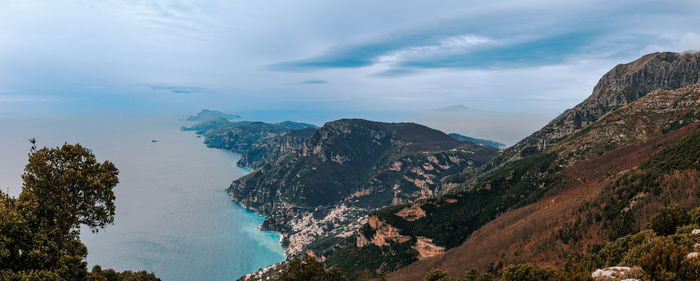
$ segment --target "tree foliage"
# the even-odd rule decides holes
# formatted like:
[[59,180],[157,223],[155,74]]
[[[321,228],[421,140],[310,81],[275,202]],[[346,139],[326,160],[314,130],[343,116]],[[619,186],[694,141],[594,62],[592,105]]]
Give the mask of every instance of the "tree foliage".
[[118,170],[110,161],[97,162],[94,153],[78,144],[65,144],[61,147],[37,149],[33,138],[32,145],[22,178],[24,182],[22,191],[17,199],[0,191],[0,281],[13,280],[160,280],[150,273],[142,272],[133,273],[129,271],[115,275],[116,279],[103,276],[99,267],[97,272],[89,272],[85,261],[88,251],[85,245],[79,240],[80,226],[85,225],[95,232],[105,227],[113,222],[115,210],[113,189],[118,183]]
[[677,228],[681,226],[685,225],[689,223],[691,218],[686,209],[679,205],[675,205],[674,207],[665,207],[660,209],[652,218],[649,224],[649,228],[650,228],[659,235],[670,235],[675,233]]
[[302,259],[298,258],[293,259],[283,270],[277,280],[282,281],[347,281],[347,277],[338,269],[334,267],[328,268],[321,262],[310,256],[307,256]]
[[29,154],[29,162],[25,167],[22,177],[24,184],[20,200],[31,200],[37,203],[36,213],[46,219],[47,227],[56,228],[65,233],[75,234],[81,225],[85,225],[95,232],[113,222],[115,210],[113,189],[118,183],[118,171],[114,164],[108,161],[100,163],[96,160],[95,155],[79,144],[65,144],[61,147],[36,149],[35,140],[31,139],[32,147]]

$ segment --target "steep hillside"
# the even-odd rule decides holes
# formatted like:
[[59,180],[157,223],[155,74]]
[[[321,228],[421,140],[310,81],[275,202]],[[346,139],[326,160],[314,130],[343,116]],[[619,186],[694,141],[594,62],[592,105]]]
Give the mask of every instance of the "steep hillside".
[[595,87],[591,96],[573,108],[566,111],[551,121],[543,128],[506,150],[485,167],[489,169],[501,166],[509,162],[543,151],[562,140],[593,123],[606,114],[618,108],[634,101],[657,89],[676,89],[700,82],[700,53],[652,53],[630,63],[618,65],[603,76]]
[[[579,162],[565,171],[565,184],[549,192],[535,203],[508,212],[491,221],[473,233],[459,246],[438,257],[418,261],[390,275],[390,280],[421,280],[426,272],[433,268],[442,268],[455,275],[461,275],[470,267],[485,269],[490,266],[525,262],[542,266],[561,266],[569,256],[580,256],[597,252],[601,246],[624,235],[636,233],[646,226],[651,216],[661,207],[678,203],[691,209],[700,205],[700,176],[697,172],[700,153],[700,131],[697,123],[651,139],[643,143],[618,148],[593,159]],[[676,165],[664,166],[671,162],[666,158],[674,158]],[[639,178],[639,182],[629,181],[628,178]],[[615,262],[598,266],[616,266]],[[642,185],[641,174],[647,183]]]
[[183,130],[195,131],[205,137],[204,143],[209,147],[224,149],[243,154],[237,165],[254,169],[258,168],[301,146],[304,140],[312,134],[316,127],[313,125],[289,121],[278,123],[253,122],[249,121],[232,122],[222,117],[215,117],[198,123],[190,127],[183,127]]
[[[458,246],[475,231],[495,219],[505,219],[504,213],[510,214],[534,203],[547,205],[542,198],[552,199],[561,193],[564,199],[557,199],[550,202],[580,202],[578,195],[593,196],[595,188],[601,188],[603,184],[591,184],[599,178],[586,177],[614,175],[623,169],[618,167],[605,170],[606,165],[627,157],[635,157],[624,169],[634,167],[649,157],[650,153],[635,152],[634,146],[650,142],[656,138],[671,138],[682,132],[693,131],[696,125],[678,130],[700,119],[700,85],[696,84],[675,90],[655,90],[642,98],[605,115],[596,122],[546,150],[514,161],[481,177],[472,189],[421,201],[414,204],[392,206],[373,212],[363,230],[358,233],[356,238],[350,238],[332,247],[318,247],[329,263],[334,264],[351,273],[366,268],[372,271],[378,269],[393,270],[418,259],[441,255],[442,251]],[[522,257],[528,256],[528,252],[539,253],[532,249],[511,251],[509,241],[503,240],[499,242],[472,244],[468,251],[476,254],[459,261],[475,264],[478,259],[496,263],[502,255],[511,254]],[[545,255],[551,263],[560,262],[569,249],[571,253],[591,248],[592,244],[583,243],[570,248],[554,248],[558,238],[538,232],[528,238],[539,237],[545,240],[535,249],[557,249]],[[543,212],[550,214],[541,221],[539,216],[534,216],[532,221],[521,224],[526,230],[545,229],[543,222],[561,226],[552,216],[558,217],[579,205],[566,205],[562,210],[550,209]],[[631,149],[630,155],[621,155],[600,162],[593,167],[600,167],[603,171],[576,172],[578,165],[610,154],[617,149]],[[358,256],[371,257],[379,262],[359,265],[356,261]],[[575,188],[580,181],[589,182],[592,189],[582,191]],[[510,237],[528,232],[503,232],[502,237]],[[489,237],[496,237],[494,230],[483,232]],[[613,236],[593,241],[601,243],[617,236]],[[658,151],[662,144],[654,143],[654,151]],[[491,249],[479,248],[478,245],[490,245]],[[406,212],[421,215],[406,217]],[[490,249],[494,254],[489,256]]]
[[270,138],[265,139],[256,143],[242,153],[242,157],[238,162],[239,166],[258,168],[268,163],[274,162],[275,160],[288,153],[302,146],[303,142],[312,135],[316,128],[312,127],[304,127],[306,128],[293,129]]
[[355,119],[346,119],[327,123],[304,142],[300,148],[240,179],[233,182],[228,191],[237,202],[266,216],[263,228],[283,232],[284,244],[289,254],[297,254],[318,237],[344,237],[352,233],[362,222],[358,220],[375,208],[445,193],[448,188],[439,184],[445,176],[478,167],[492,158],[496,153],[496,149],[459,141],[443,133],[420,125],[409,123],[384,123]]

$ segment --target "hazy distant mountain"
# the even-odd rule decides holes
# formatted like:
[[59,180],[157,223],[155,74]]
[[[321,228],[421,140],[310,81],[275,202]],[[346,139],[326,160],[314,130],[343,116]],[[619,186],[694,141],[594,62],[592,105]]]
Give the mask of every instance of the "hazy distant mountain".
[[471,110],[471,109],[463,105],[450,105],[452,106],[448,106],[436,109],[433,111],[444,112],[467,112]]
[[239,119],[242,117],[239,115],[229,114],[218,111],[206,109],[201,110],[198,114],[190,116],[185,120],[190,121],[204,121],[215,118],[220,117],[218,118],[223,118],[229,120]]
[[447,134],[452,137],[461,141],[466,141],[487,146],[494,147],[492,148],[502,149],[506,147],[506,145],[495,141],[474,138],[466,136],[456,133]]

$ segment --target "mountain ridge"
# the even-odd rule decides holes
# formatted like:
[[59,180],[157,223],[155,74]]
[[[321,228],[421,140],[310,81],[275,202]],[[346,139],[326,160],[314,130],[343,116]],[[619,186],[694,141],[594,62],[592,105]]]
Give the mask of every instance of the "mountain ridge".
[[637,99],[656,89],[674,89],[700,82],[700,75],[699,68],[700,54],[696,52],[678,53],[658,52],[656,53],[648,54],[630,63],[617,65],[603,76],[595,86],[591,95],[573,108],[568,109],[551,121],[541,129],[509,148],[487,165],[487,169],[491,169],[520,158],[543,150],[567,136],[596,121],[606,113]]

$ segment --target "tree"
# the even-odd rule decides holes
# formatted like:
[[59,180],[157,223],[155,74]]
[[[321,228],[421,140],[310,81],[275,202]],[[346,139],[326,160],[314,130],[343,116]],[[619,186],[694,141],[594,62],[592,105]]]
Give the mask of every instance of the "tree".
[[649,224],[649,228],[650,228],[659,235],[664,236],[674,234],[676,231],[677,227],[685,225],[690,223],[690,216],[685,208],[679,205],[675,205],[674,207],[664,207],[659,210],[652,218]]
[[39,216],[46,219],[47,227],[56,228],[63,233],[77,237],[80,225],[87,225],[94,233],[109,224],[113,223],[115,209],[113,188],[118,184],[118,171],[114,164],[108,161],[101,163],[97,162],[94,154],[79,144],[72,145],[67,143],[60,147],[36,149],[36,139],[31,139],[32,146],[29,155],[29,162],[25,167],[22,177],[24,183],[23,190],[19,199],[23,201],[33,201],[38,203],[35,210]]
[[698,207],[689,212],[690,218],[690,223],[696,224],[696,226],[700,226],[700,207]]
[[700,260],[697,258],[686,258],[687,253],[691,250],[686,247],[677,244],[672,240],[665,240],[661,238],[656,238],[651,244],[650,250],[642,256],[639,262],[642,268],[650,278],[650,280],[700,280]]
[[289,262],[287,266],[282,271],[279,278],[276,280],[283,281],[347,281],[347,277],[339,269],[332,267],[327,269],[321,262],[310,256],[307,256],[302,259],[300,258],[296,258]]
[[465,272],[465,280],[468,281],[477,281],[480,275],[478,270],[475,268],[471,268],[471,269]]
[[86,225],[93,231],[97,231],[112,223],[115,210],[113,189],[118,183],[118,171],[112,163],[107,161],[100,163],[96,161],[94,154],[80,145],[65,144],[61,147],[36,149],[35,140],[31,139],[32,146],[29,155],[29,161],[22,176],[24,183],[20,198],[14,198],[0,191],[0,281],[13,280],[57,280],[142,281],[159,280],[154,274],[143,271],[118,273],[113,270],[102,271],[100,267],[96,267],[94,272],[88,272],[85,260],[88,250],[79,239],[79,225]]
[[448,275],[445,271],[437,269],[433,269],[426,274],[425,281],[455,281],[457,280],[453,278]]

